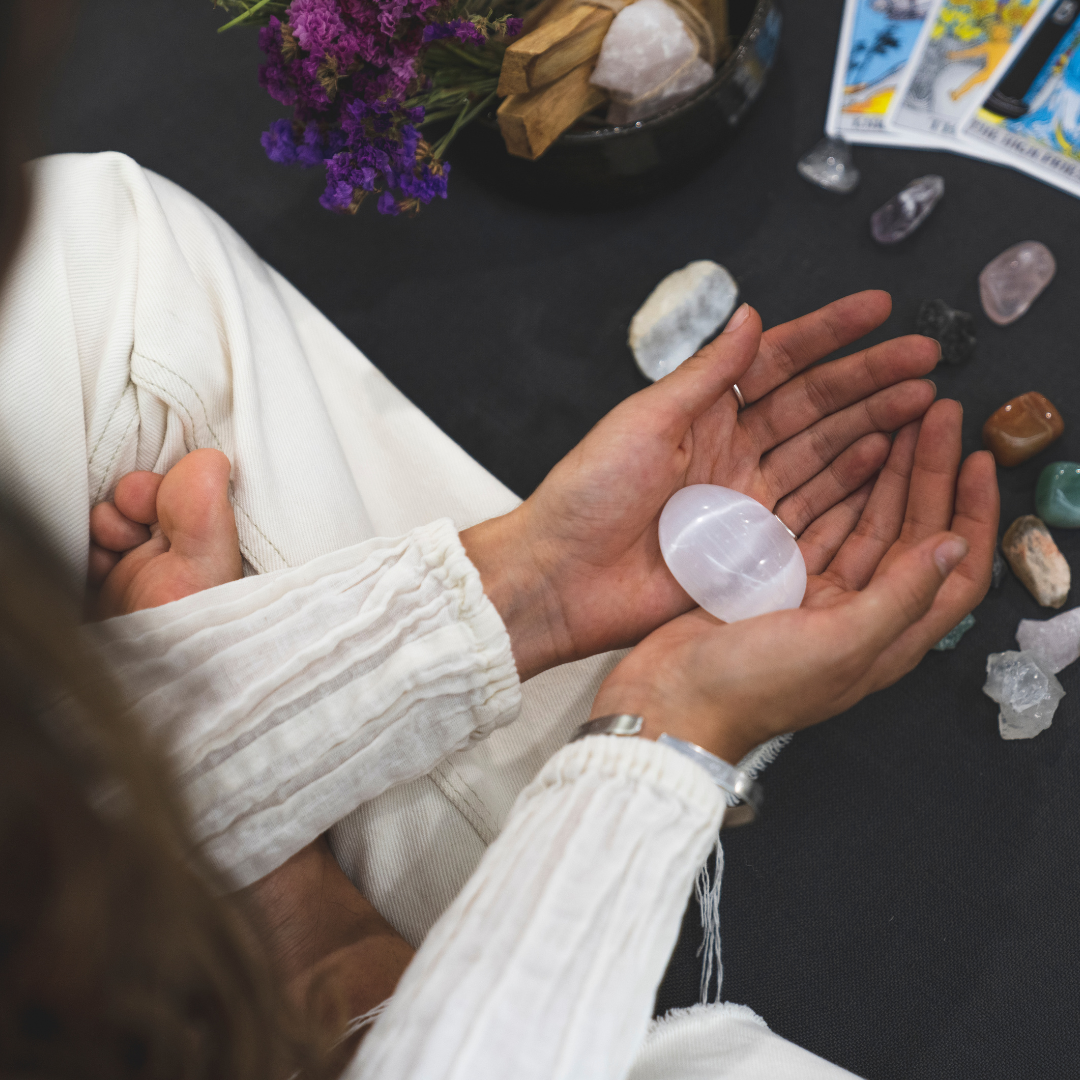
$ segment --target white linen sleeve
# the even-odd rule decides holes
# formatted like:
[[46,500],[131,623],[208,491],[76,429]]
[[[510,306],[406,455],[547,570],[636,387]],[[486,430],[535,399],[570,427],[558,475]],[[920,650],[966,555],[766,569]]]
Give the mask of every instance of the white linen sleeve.
[[501,835],[490,847],[466,887],[432,929],[345,1074],[348,1080],[572,1080],[623,1080],[646,1036],[657,988],[673,949],[694,878],[716,841],[725,806],[723,795],[700,767],[672,751],[647,740],[595,736],[560,749],[519,798]]
[[426,774],[445,757],[515,718],[520,707],[520,686],[507,632],[449,520],[441,520],[394,539],[375,539],[313,560],[302,567],[246,578],[164,606],[109,620],[86,629],[91,642],[117,676],[135,715],[145,724],[172,764],[198,847],[231,887],[240,888],[264,876],[348,813],[392,786]]

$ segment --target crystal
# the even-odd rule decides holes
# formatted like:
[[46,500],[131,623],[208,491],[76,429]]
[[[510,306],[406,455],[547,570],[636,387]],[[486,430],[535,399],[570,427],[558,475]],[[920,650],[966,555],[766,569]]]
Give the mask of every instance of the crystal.
[[871,231],[875,240],[882,244],[892,244],[901,241],[917,229],[930,213],[944,194],[944,179],[937,175],[928,175],[915,180],[876,211],[871,218]]
[[970,314],[952,308],[941,299],[926,301],[921,305],[916,322],[916,333],[936,339],[941,346],[943,363],[956,364],[969,360],[973,355],[976,343],[974,320]]
[[1002,550],[1014,573],[1041,606],[1059,608],[1063,606],[1071,585],[1071,572],[1068,564],[1054,542],[1046,526],[1037,516],[1026,515],[1016,519],[1006,532],[1002,542]]
[[1008,740],[1031,738],[1050,726],[1059,701],[1066,694],[1054,674],[1044,670],[1034,655],[1028,652],[1008,651],[989,655],[987,659],[987,680],[983,688],[984,693],[999,704],[999,730],[1002,738]]
[[1076,608],[1047,620],[1021,620],[1016,631],[1016,639],[1021,649],[1034,655],[1042,668],[1049,673],[1056,674],[1080,657],[1080,608]]
[[851,193],[858,185],[861,177],[859,171],[854,165],[850,148],[843,140],[827,137],[821,140],[797,162],[797,170],[802,177],[825,190],[842,194]]
[[974,616],[969,613],[964,619],[938,642],[933,646],[933,650],[944,651],[955,649],[961,639],[975,624]]
[[1080,528],[1080,463],[1059,461],[1051,463],[1044,468],[1037,483],[1035,499],[1038,516],[1049,525],[1068,528]]
[[992,569],[991,584],[992,588],[997,589],[1001,586],[1008,571],[1008,565],[999,548],[995,548]]
[[712,485],[693,485],[682,488],[668,500],[659,521],[659,540],[664,559],[679,584],[703,609],[727,623],[774,611],[800,606],[807,582],[804,560],[792,535],[779,519],[755,500],[734,490]]
[[633,317],[629,330],[629,344],[640,370],[651,380],[656,380],[667,374],[689,357],[727,321],[735,307],[739,287],[727,269],[714,262],[701,259],[669,275],[660,282]]
[[982,434],[985,447],[992,452],[998,464],[1004,467],[1013,467],[1029,459],[1061,436],[1064,430],[1064,423],[1060,413],[1042,393],[1031,391],[1011,400],[994,412],[984,424]]
[[714,68],[699,55],[699,45],[674,7],[663,0],[639,0],[618,12],[603,40],[590,82],[608,91],[614,99],[608,115],[609,124],[632,123],[670,107],[710,80],[714,74]]
[[1053,255],[1045,245],[1036,241],[1026,241],[1010,247],[989,262],[979,275],[980,298],[987,316],[994,322],[1002,326],[1011,324],[1027,312],[1033,302],[1052,280],[1056,271],[1056,263]]

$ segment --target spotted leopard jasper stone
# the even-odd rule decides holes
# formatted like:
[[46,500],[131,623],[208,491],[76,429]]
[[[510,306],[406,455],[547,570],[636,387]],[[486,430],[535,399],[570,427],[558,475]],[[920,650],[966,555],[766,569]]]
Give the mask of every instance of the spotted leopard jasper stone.
[[1067,562],[1055,543],[1047,527],[1041,519],[1033,515],[1024,515],[1011,524],[1002,541],[1002,551],[1014,573],[1040,605],[1057,609],[1064,605],[1071,585],[1071,572]]

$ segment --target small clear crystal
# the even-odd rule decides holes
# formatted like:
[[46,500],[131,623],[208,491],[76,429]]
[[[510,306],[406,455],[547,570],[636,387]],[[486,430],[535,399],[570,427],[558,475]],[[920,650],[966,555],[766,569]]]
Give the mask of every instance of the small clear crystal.
[[1051,674],[1055,674],[1080,658],[1080,608],[1076,608],[1047,620],[1020,620],[1015,637],[1021,649],[1035,656],[1041,667]]
[[1008,564],[999,547],[995,549],[992,570],[991,586],[995,589],[999,589],[1009,571]]
[[797,162],[797,170],[805,179],[825,190],[842,194],[850,193],[859,185],[861,174],[854,165],[850,148],[843,140],[825,137]]
[[884,245],[894,244],[904,239],[916,230],[931,212],[943,196],[945,187],[943,178],[938,175],[928,175],[915,180],[871,215],[871,231],[875,240]]
[[983,688],[984,693],[999,704],[999,729],[1002,738],[1008,740],[1031,738],[1050,726],[1059,701],[1066,695],[1055,675],[1043,669],[1035,655],[1029,652],[1008,651],[989,655],[987,659],[987,680]]

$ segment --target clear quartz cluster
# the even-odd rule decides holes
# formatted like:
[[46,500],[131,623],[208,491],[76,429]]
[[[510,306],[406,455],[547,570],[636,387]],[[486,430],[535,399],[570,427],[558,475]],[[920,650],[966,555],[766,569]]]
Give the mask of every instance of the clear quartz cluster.
[[840,194],[846,194],[854,191],[860,181],[860,173],[854,164],[850,148],[843,140],[825,137],[797,162],[797,170],[802,177],[822,189]]
[[1016,638],[1020,648],[1034,656],[1042,668],[1055,675],[1080,657],[1080,608],[1074,608],[1062,614],[1046,620],[1021,620],[1017,629]]
[[999,729],[1002,738],[1008,740],[1032,738],[1050,726],[1058,704],[1065,692],[1054,674],[1044,669],[1034,653],[1009,651],[989,655],[987,659],[987,679],[982,691],[999,705]]
[[707,612],[728,623],[778,610],[799,607],[807,584],[805,564],[797,543],[779,519],[755,500],[739,492],[714,485],[690,485],[677,492],[666,504],[659,521],[659,540],[664,560],[681,587]]

